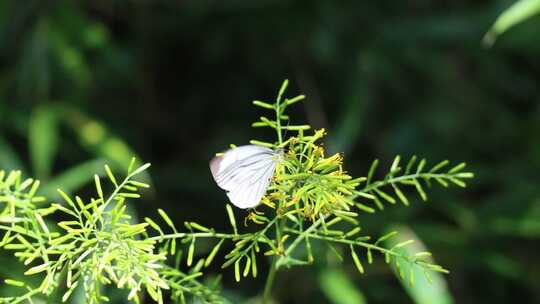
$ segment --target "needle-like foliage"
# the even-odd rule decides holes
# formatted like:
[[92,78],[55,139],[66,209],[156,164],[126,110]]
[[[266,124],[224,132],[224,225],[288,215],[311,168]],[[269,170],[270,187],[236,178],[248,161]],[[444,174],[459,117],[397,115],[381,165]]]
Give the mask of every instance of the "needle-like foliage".
[[[124,180],[118,180],[107,165],[105,169],[109,181],[112,185],[112,192],[108,195],[104,193],[100,178],[95,175],[96,198],[85,200],[77,196],[73,198],[62,191],[58,190],[63,199],[62,203],[52,203],[49,207],[38,208],[36,204],[44,199],[34,196],[39,183],[29,179],[22,182],[18,171],[13,172],[0,184],[5,206],[0,227],[5,233],[0,244],[4,249],[14,251],[16,256],[29,268],[24,275],[42,275],[41,284],[36,287],[27,286],[22,282],[8,279],[5,283],[25,288],[27,293],[17,297],[4,298],[0,301],[8,303],[21,303],[39,294],[49,295],[58,288],[64,289],[61,301],[66,302],[78,287],[84,291],[86,303],[99,303],[108,301],[107,295],[103,293],[104,286],[113,285],[120,289],[126,289],[128,300],[139,303],[142,294],[146,293],[158,303],[163,303],[163,292],[170,290],[173,298],[181,296],[185,293],[202,298],[215,298],[212,291],[194,280],[202,273],[197,271],[187,274],[166,265],[168,251],[157,247],[158,240],[149,238],[146,229],[151,225],[147,222],[137,223],[127,212],[127,201],[139,199],[141,188],[146,188],[150,185],[133,180],[136,176],[148,168],[149,163],[132,171],[133,161]],[[45,216],[61,212],[63,220],[54,225]]]
[[[273,118],[262,117],[252,126],[272,128],[276,133],[276,142],[250,141],[256,144],[284,151],[283,160],[277,166],[273,180],[260,205],[239,219],[230,205],[224,205],[232,231],[220,232],[192,221],[186,221],[181,231],[164,210],[158,209],[160,220],[147,218],[140,222],[129,215],[127,203],[141,198],[141,190],[150,186],[133,179],[148,168],[149,164],[135,169],[132,161],[125,178],[120,179],[105,165],[109,185],[105,187],[99,177],[95,176],[96,197],[86,199],[70,196],[59,189],[63,201],[46,205],[44,198],[36,196],[39,183],[30,179],[22,180],[20,172],[0,173],[0,218],[1,248],[12,251],[28,268],[25,274],[41,276],[41,284],[32,287],[16,280],[6,280],[5,283],[23,288],[22,296],[1,299],[5,303],[20,303],[40,295],[49,295],[60,288],[63,301],[67,301],[77,289],[81,289],[88,303],[100,303],[108,300],[104,287],[110,285],[126,290],[126,298],[138,304],[144,292],[157,303],[162,303],[165,295],[182,304],[191,298],[203,303],[224,303],[215,286],[209,287],[198,281],[204,268],[218,260],[224,268],[233,267],[236,282],[247,276],[260,277],[260,262],[270,256],[272,261],[263,296],[263,302],[269,302],[274,277],[279,268],[311,264],[318,258],[311,245],[316,242],[345,247],[360,273],[365,273],[365,263],[372,264],[375,255],[381,255],[386,263],[392,264],[404,280],[407,275],[400,268],[405,263],[422,268],[429,279],[429,271],[448,273],[446,269],[434,262],[430,253],[425,251],[413,253],[402,249],[411,244],[408,240],[384,247],[396,232],[374,238],[361,230],[362,218],[399,202],[406,206],[413,202],[409,192],[417,192],[419,198],[425,202],[428,198],[426,190],[435,184],[445,187],[452,185],[465,187],[465,179],[472,178],[474,174],[464,171],[465,164],[450,166],[447,160],[429,167],[426,160],[414,156],[404,163],[398,155],[381,179],[378,161],[374,161],[366,176],[354,177],[343,168],[343,154],[327,155],[322,142],[326,130],[312,131],[310,125],[292,125],[285,109],[304,99],[303,95],[292,98],[284,98],[287,84],[285,80],[274,103],[254,100],[253,105],[272,111]],[[197,250],[199,242],[204,239],[214,241],[212,249],[203,255]],[[255,226],[255,231],[243,232],[239,223]],[[50,214],[63,219],[55,224]],[[112,188],[108,195],[103,188]],[[186,259],[179,259],[184,252]],[[409,276],[411,284],[415,279]]]

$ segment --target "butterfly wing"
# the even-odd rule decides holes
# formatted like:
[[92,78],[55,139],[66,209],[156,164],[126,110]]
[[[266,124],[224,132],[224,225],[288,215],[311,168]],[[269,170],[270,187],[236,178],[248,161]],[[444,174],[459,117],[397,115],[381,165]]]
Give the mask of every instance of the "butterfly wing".
[[227,191],[227,194],[232,203],[239,208],[250,208],[258,205],[262,197],[265,194],[275,170],[277,161],[275,156],[275,152],[271,149],[254,145],[245,145],[227,151],[221,156],[216,157],[210,161],[210,168],[213,176],[218,186]]
[[249,178],[247,178],[235,188],[227,192],[227,194],[231,202],[236,206],[243,209],[257,206],[265,194],[270,183],[275,170],[276,162],[273,162]]

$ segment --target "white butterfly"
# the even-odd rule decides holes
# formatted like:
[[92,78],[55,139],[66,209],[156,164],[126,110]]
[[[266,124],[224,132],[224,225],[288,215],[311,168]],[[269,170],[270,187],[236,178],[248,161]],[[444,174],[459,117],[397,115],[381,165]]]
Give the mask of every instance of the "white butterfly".
[[282,161],[282,152],[255,145],[244,145],[226,151],[223,155],[214,157],[210,162],[210,168],[214,179],[220,188],[226,190],[231,203],[238,207],[243,209],[250,208],[257,206],[262,198],[265,194],[273,176],[278,162]]

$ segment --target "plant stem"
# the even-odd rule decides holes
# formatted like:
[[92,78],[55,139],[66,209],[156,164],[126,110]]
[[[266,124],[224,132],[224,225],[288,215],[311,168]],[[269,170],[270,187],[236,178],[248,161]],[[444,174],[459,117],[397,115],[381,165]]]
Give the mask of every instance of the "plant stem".
[[283,144],[281,125],[281,117],[280,100],[278,97],[275,108],[276,114],[276,127],[278,138],[278,142],[281,147],[282,142]]
[[287,249],[285,253],[285,257],[286,256],[290,255],[295,248],[299,245],[301,241],[307,237],[314,230],[323,222],[323,218],[319,218],[316,222],[312,223],[305,231],[301,232],[298,236],[291,244]]
[[[361,192],[365,193],[391,184],[400,182],[405,180],[424,179],[438,178],[443,179],[449,179],[448,174],[440,173],[417,173],[413,174],[405,175],[397,177],[393,177],[387,180],[383,180],[374,182],[365,186],[363,189],[355,191],[353,192]],[[349,199],[355,199],[359,195],[352,195]]]
[[[165,234],[152,237],[148,238],[148,240],[156,241],[160,241],[164,239],[179,239],[187,237],[206,238],[229,239],[241,239],[247,236],[251,235],[251,233],[241,234],[217,233],[212,231],[207,232],[178,232],[169,234]],[[276,216],[273,220],[267,223],[267,225],[258,233],[263,234],[275,224],[281,217]]]
[[227,239],[242,238],[243,235],[229,234],[223,233],[205,232],[191,233],[187,232],[185,233],[178,233],[166,234],[152,237],[148,238],[148,240],[155,241],[160,241],[166,239],[179,239],[187,237],[187,236],[199,238],[210,238]]
[[[277,263],[278,259],[275,255],[272,259],[272,263],[266,280],[263,296],[263,304],[268,304],[270,300],[272,288],[274,280],[277,270]],[[284,219],[277,214],[275,218],[274,218],[276,234],[276,238],[278,242],[281,242],[281,233],[284,227],[285,223]]]
[[272,263],[266,280],[263,297],[263,304],[267,304],[270,303],[271,296],[271,292],[274,280],[276,274],[277,266],[276,268],[277,258],[273,257]]

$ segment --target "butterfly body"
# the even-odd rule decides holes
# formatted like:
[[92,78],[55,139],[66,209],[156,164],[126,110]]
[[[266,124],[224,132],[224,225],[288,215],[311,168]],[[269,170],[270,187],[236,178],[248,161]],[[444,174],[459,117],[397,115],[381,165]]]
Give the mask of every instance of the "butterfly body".
[[212,175],[218,186],[226,191],[231,203],[238,207],[243,209],[255,207],[259,204],[266,191],[269,186],[277,165],[282,160],[282,151],[275,151],[268,148],[255,145],[244,145],[228,150],[222,155],[214,157],[210,162],[210,167]]

